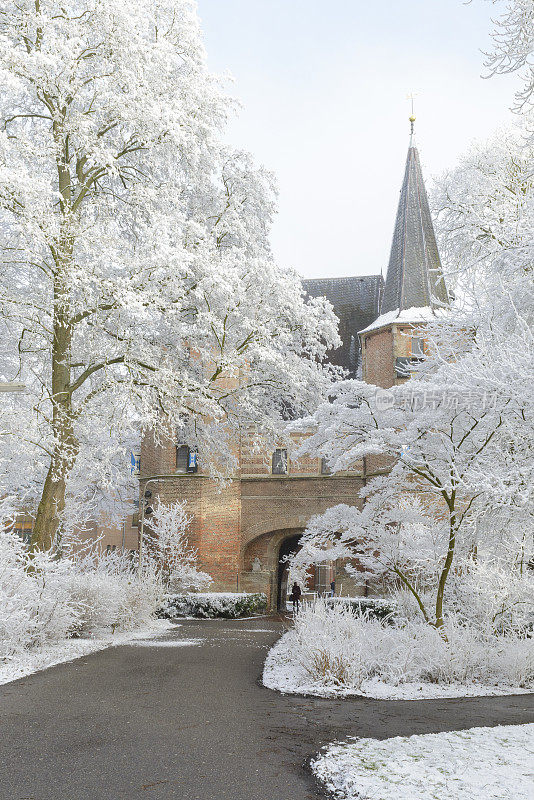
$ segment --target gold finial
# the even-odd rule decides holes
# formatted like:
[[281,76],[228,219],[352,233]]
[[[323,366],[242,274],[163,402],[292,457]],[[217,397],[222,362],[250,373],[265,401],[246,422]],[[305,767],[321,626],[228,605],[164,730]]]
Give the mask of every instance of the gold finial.
[[414,125],[416,118],[414,112],[414,101],[416,96],[413,92],[407,95],[407,99],[411,101],[411,114],[409,119],[411,126],[410,133],[412,137],[414,133]]

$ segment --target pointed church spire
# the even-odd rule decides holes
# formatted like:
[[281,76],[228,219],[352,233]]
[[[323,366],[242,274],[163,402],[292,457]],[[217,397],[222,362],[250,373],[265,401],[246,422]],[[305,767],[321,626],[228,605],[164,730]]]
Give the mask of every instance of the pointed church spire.
[[397,214],[390,257],[380,312],[383,314],[397,310],[402,311],[410,308],[437,307],[449,302],[443,274],[417,149],[413,140],[415,116],[410,117],[411,133],[404,177]]

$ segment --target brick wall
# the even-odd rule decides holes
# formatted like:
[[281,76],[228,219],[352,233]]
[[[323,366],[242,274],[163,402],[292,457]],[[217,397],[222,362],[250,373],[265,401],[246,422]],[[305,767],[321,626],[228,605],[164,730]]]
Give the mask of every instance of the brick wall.
[[355,505],[359,503],[358,493],[364,483],[360,474],[346,475],[304,477],[292,476],[270,476],[264,479],[243,478],[241,484],[241,528],[243,545],[264,534],[272,531],[304,528],[311,516],[321,513],[331,506],[340,503]]
[[241,534],[240,530],[241,510],[241,485],[239,479],[234,479],[223,485],[207,478],[202,485],[202,491],[200,513],[200,538],[199,555],[200,567],[211,575],[214,581],[211,588],[215,591],[233,591],[237,589],[238,574],[240,570],[241,550]]
[[395,380],[394,369],[394,343],[391,329],[387,328],[362,335],[362,352],[363,356],[362,377],[365,382],[387,389],[394,385]]
[[251,437],[243,442],[241,450],[241,475],[247,477],[268,475],[272,474],[272,457],[275,448],[286,449],[288,454],[287,468],[289,474],[298,475],[316,475],[321,474],[321,459],[316,456],[296,456],[296,450],[304,436],[300,434],[291,437],[291,442],[279,442],[271,448],[265,448],[259,451],[255,449]]

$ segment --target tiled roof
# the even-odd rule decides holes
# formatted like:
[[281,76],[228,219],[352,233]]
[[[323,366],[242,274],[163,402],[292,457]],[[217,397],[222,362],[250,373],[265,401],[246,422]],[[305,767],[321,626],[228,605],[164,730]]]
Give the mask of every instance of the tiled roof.
[[361,358],[358,332],[372,323],[379,315],[380,294],[383,288],[383,278],[379,275],[309,279],[302,280],[303,287],[310,297],[327,297],[340,321],[339,332],[343,343],[341,347],[330,353],[328,359],[330,363],[344,367],[349,373],[350,377],[359,377],[361,373]]
[[445,284],[417,148],[410,143],[397,214],[385,286],[381,304],[380,313],[385,314],[396,309],[402,311],[409,308],[438,307],[448,303],[448,295]]

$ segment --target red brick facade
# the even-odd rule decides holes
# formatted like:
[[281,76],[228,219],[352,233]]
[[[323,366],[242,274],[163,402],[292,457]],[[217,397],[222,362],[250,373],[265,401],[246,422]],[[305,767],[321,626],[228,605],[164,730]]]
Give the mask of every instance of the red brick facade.
[[295,462],[289,459],[286,475],[271,475],[271,454],[253,454],[245,448],[240,461],[240,472],[222,484],[203,474],[201,464],[198,474],[176,475],[176,445],[171,441],[157,444],[150,434],[142,441],[140,491],[150,488],[153,499],[160,499],[164,504],[186,499],[192,520],[190,527],[190,544],[197,549],[200,568],[212,575],[214,591],[264,591],[271,603],[275,603],[279,548],[283,541],[302,532],[310,518],[337,503],[358,504],[358,493],[364,483],[361,469],[345,475],[321,474],[321,459],[308,457]]
[[[141,454],[141,492],[148,486],[154,496],[166,504],[185,499],[191,516],[190,543],[197,550],[200,568],[212,575],[214,591],[261,591],[267,594],[271,607],[275,606],[278,592],[280,547],[285,541],[302,533],[310,518],[339,503],[358,506],[361,502],[359,493],[367,477],[388,469],[388,459],[375,456],[359,464],[349,473],[331,475],[322,473],[321,458],[309,457],[293,460],[290,453],[285,474],[272,474],[272,453],[256,453],[247,442],[235,442],[240,468],[230,480],[220,483],[203,474],[201,453],[198,473],[192,474],[176,474],[176,444],[171,437],[157,444],[151,434],[143,439]],[[411,325],[390,325],[362,335],[363,379],[385,389],[405,380],[396,376],[395,358],[411,356]],[[355,593],[355,586],[345,572],[338,580],[343,582],[343,594]]]

